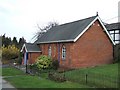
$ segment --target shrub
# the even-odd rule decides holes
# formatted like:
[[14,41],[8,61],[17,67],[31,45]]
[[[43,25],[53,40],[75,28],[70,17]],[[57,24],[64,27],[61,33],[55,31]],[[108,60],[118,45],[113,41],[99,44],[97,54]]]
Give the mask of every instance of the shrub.
[[37,70],[38,69],[36,64],[33,64],[29,65],[29,67],[32,71],[32,69]]
[[65,76],[66,75],[55,72],[49,72],[48,77],[50,77],[48,78],[57,82],[62,82],[66,81]]
[[59,67],[59,61],[58,60],[54,60],[53,59],[52,64],[53,69],[57,70]]
[[21,65],[22,63],[22,56],[23,56],[21,52],[20,51],[17,61],[17,63]]
[[10,60],[13,59],[18,58],[19,54],[19,49],[14,45],[10,45],[7,47],[2,47],[2,58],[6,60]]
[[30,69],[29,73],[33,75],[38,75],[39,71],[36,64],[30,64],[29,66],[28,64],[29,71]]
[[36,60],[35,65],[36,63],[37,67],[39,70],[51,68],[52,63],[52,59],[48,56],[43,55],[39,56]]

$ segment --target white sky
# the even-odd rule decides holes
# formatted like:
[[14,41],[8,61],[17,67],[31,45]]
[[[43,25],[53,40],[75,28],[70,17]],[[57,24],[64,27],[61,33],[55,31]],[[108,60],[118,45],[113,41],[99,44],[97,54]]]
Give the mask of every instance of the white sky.
[[29,43],[31,40],[31,39],[38,30],[37,25],[38,24],[41,26],[43,26],[47,24],[49,22],[53,22],[55,21],[59,23],[60,24],[78,20],[96,15],[96,12],[98,12],[100,17],[104,22],[109,23],[117,22],[118,20],[117,15],[118,17],[118,1],[120,1],[120,0],[0,0],[0,35],[2,35],[6,32],[6,36],[14,38],[12,37],[16,36],[19,40],[20,37],[24,37]]

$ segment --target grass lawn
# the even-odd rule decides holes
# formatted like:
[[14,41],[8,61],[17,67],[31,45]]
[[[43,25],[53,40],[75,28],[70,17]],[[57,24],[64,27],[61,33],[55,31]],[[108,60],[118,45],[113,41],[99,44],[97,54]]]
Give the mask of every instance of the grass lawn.
[[[96,67],[88,68],[74,70],[66,72],[65,71],[65,76],[71,81],[80,82],[78,83],[83,83],[85,84],[86,82],[86,80],[88,85],[93,85],[99,87],[111,87],[109,88],[113,87],[117,87],[118,84],[115,82],[118,81],[118,63],[116,63],[117,64],[104,65]],[[87,77],[87,81],[86,78],[86,76]],[[87,76],[86,75],[87,73]]]
[[[96,74],[108,75],[112,77],[117,77],[118,76],[118,63],[115,64],[103,65],[102,66],[97,66],[98,67],[82,68],[82,69],[73,70],[74,70],[66,73],[70,73],[71,72],[71,73],[75,73],[76,74],[76,73],[79,74],[79,73],[95,73]],[[78,73],[77,72],[78,72]]]
[[24,72],[16,69],[17,68],[10,67],[8,68],[2,68],[2,76],[13,76],[20,75],[24,75],[26,73],[22,73]]
[[[80,69],[69,71],[65,72],[65,76],[68,80],[68,81],[61,83],[55,82],[48,79],[46,79],[47,75],[47,73],[43,73],[40,75],[41,77],[36,76],[32,76],[28,75],[21,71],[17,69],[11,67],[9,68],[3,68],[2,75],[5,76],[14,76],[14,77],[10,77],[6,78],[8,77],[4,78],[9,81],[11,84],[17,88],[90,88],[90,86],[95,87],[99,87],[101,88],[106,87],[111,88],[115,88],[117,87],[116,82],[117,79],[118,81],[118,63],[114,64],[106,65],[104,65],[96,67]],[[87,83],[86,85],[85,78],[86,73],[88,74],[87,79]],[[21,76],[17,76],[16,78],[16,75],[20,75]]]
[[[25,74],[21,71],[17,69],[13,68],[9,67],[11,68],[3,68],[3,73],[2,71],[4,77],[5,76],[15,76],[13,77],[6,77],[5,79],[9,81],[11,84],[17,88],[89,88],[88,86],[84,85],[80,85],[80,84],[68,81],[61,83],[55,82],[45,78],[43,78],[36,76],[32,76]],[[16,78],[16,75],[20,75],[22,76],[17,76]]]
[[77,83],[73,83],[68,81],[62,83],[58,83],[44,78],[41,78],[37,76],[33,76],[25,75],[27,76],[23,76],[11,78],[6,78],[6,80],[7,80],[17,88],[86,88],[86,86],[85,85],[81,85]]

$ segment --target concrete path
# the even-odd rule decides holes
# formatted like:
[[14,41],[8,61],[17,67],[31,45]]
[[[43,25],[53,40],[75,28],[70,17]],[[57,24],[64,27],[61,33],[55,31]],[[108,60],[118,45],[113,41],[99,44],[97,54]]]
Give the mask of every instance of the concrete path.
[[[4,77],[0,76],[0,90],[9,90],[10,89],[10,90],[18,90],[12,85],[7,81],[4,78],[6,78],[5,76]],[[15,68],[17,68],[23,71],[23,72],[26,72],[26,67],[21,65],[21,66],[14,66]],[[0,65],[0,69],[2,67],[3,68],[9,67],[9,65]],[[13,77],[13,76],[7,76],[7,77]],[[18,75],[19,76],[19,75]],[[15,77],[15,76],[14,76]]]
[[2,80],[2,88],[14,88],[9,82],[3,79]]
[[[12,85],[1,76],[0,77],[0,90],[9,90],[9,89],[13,90],[17,90],[18,89],[14,89],[16,88]],[[2,65],[0,61],[0,69],[4,68],[10,66],[8,65]]]
[[0,76],[0,80],[1,80],[0,84],[0,88],[3,90],[9,89],[16,90],[18,89],[14,89],[16,88],[7,81],[2,78],[2,76]]

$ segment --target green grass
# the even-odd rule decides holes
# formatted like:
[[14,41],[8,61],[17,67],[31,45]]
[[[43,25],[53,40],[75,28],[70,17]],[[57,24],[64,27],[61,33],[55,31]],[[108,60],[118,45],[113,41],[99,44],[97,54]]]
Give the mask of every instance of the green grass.
[[[88,68],[79,69],[65,72],[65,75],[68,80],[68,81],[61,83],[60,83],[46,79],[47,77],[47,73],[44,73],[40,74],[40,77],[36,76],[32,76],[28,75],[17,69],[11,67],[9,68],[3,68],[2,75],[5,76],[15,76],[13,77],[6,77],[5,79],[9,81],[11,84],[17,88],[89,88],[90,86],[95,87],[116,87],[114,82],[115,78],[118,78],[118,64],[116,63],[117,64],[104,65],[96,67]],[[87,85],[85,82],[85,76],[86,72],[88,75]],[[17,76],[16,78],[16,75],[20,75],[22,76]],[[108,78],[111,77],[113,78]]]
[[[86,69],[88,72],[98,73],[99,74],[107,75],[115,77],[118,76],[118,63],[115,64],[105,65],[104,65],[92,68]],[[83,70],[85,70],[84,68]]]
[[79,69],[66,72],[65,71],[65,76],[66,76],[68,80],[76,82],[83,83],[85,84],[86,83],[86,79],[85,78],[87,73],[87,84],[92,86],[99,87],[117,87],[117,83],[116,82],[118,79],[118,64],[116,63],[117,64],[104,65],[96,67],[88,68]]
[[84,88],[88,86],[77,84],[79,83],[74,83],[67,81],[62,83],[58,83],[44,78],[40,78],[37,76],[33,76],[25,75],[27,76],[23,76],[11,78],[6,78],[6,80],[7,80],[17,88]]
[[2,76],[11,76],[22,75],[26,74],[24,72],[12,67],[7,67],[9,68],[2,68]]
[[[25,74],[21,71],[17,69],[11,67],[9,68],[3,68],[3,76],[14,76],[12,77],[5,77],[5,79],[11,83],[11,84],[17,88],[89,88],[88,86],[84,85],[80,85],[80,84],[68,81],[61,83],[55,82],[48,79],[46,79],[46,75],[48,74],[44,73],[41,75],[43,75],[42,78],[37,76],[31,76],[27,74]],[[22,76],[17,76],[16,78],[16,75],[20,75]]]

